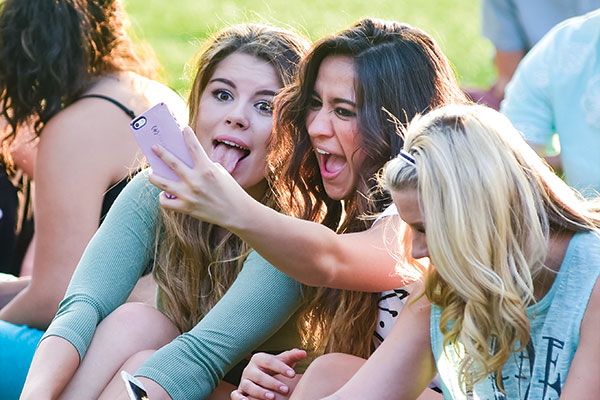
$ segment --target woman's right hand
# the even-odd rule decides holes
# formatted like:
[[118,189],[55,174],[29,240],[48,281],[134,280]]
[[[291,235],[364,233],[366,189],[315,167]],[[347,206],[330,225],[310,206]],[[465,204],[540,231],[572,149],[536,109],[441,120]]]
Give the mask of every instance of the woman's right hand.
[[278,398],[282,395],[287,397],[290,393],[290,386],[280,379],[283,377],[290,379],[296,376],[294,369],[295,364],[308,356],[304,350],[292,349],[276,355],[265,353],[258,353],[254,354],[246,368],[244,369],[238,389],[231,393],[231,400],[250,400],[254,399],[271,400]]
[[230,228],[230,220],[234,220],[245,213],[245,205],[244,198],[250,197],[221,165],[212,161],[208,156],[190,127],[185,127],[183,131],[184,139],[191,155],[194,166],[189,167],[162,146],[154,145],[152,149],[155,153],[181,180],[177,181],[164,178],[153,173],[149,175],[149,181],[163,191],[159,199],[161,207],[184,213],[200,220]]

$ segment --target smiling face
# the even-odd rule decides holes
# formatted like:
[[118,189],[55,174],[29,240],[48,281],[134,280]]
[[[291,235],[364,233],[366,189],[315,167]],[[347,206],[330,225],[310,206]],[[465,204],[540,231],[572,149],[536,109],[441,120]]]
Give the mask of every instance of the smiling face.
[[392,190],[392,198],[398,210],[400,218],[410,227],[412,240],[411,253],[412,258],[417,259],[425,257],[429,257],[429,252],[426,239],[425,230],[425,222],[420,207],[418,197],[418,191],[415,189]]
[[266,146],[272,130],[272,104],[275,93],[281,88],[282,84],[274,68],[264,60],[243,53],[233,53],[222,60],[217,66],[202,94],[200,99],[196,126],[194,128],[200,142],[212,161],[220,163],[250,195],[259,199],[267,188],[265,180],[267,151]]
[[355,76],[353,60],[346,56],[327,56],[320,65],[306,122],[308,133],[317,158],[323,183],[328,196],[336,201],[350,198],[355,190],[358,182],[361,165],[365,158],[364,154],[360,146],[360,135],[358,131],[358,126],[354,84]]

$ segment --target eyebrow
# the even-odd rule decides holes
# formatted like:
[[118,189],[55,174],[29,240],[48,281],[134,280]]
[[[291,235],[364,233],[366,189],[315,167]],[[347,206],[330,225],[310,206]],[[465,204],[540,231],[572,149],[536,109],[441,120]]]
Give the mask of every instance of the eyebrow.
[[346,99],[340,98],[334,98],[333,101],[335,103],[342,103],[347,104],[353,107],[356,107],[356,103],[352,101]]
[[[228,79],[224,78],[215,78],[211,80],[210,79],[209,83],[218,82],[220,82],[225,84],[235,89],[237,89],[237,87],[234,82]],[[277,93],[277,91],[270,90],[268,89],[263,89],[265,90],[260,90],[255,93],[255,95],[261,95],[274,97]]]
[[[356,107],[356,103],[350,100],[349,100],[342,98],[334,98],[333,101],[334,104],[341,103],[349,105],[353,107]],[[313,89],[313,96],[318,98],[321,100],[322,100],[320,95],[315,91]]]
[[268,90],[261,90],[256,92],[256,95],[262,95],[271,96],[275,96],[277,92],[276,91]]
[[234,82],[230,80],[223,78],[215,78],[211,80],[210,79],[209,83],[216,82],[221,82],[225,84],[234,88],[237,88]]

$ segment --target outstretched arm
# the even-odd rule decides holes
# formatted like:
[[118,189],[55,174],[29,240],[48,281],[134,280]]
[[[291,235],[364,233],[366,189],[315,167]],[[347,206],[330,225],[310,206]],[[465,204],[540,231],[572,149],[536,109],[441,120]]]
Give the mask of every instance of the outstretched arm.
[[397,233],[393,227],[400,221],[396,216],[389,217],[391,224],[381,223],[364,232],[340,235],[319,224],[285,216],[256,201],[242,189],[224,168],[210,160],[190,128],[185,128],[184,135],[195,164],[195,168],[189,168],[159,145],[153,149],[182,180],[172,181],[152,174],[149,179],[155,186],[177,197],[171,199],[162,194],[159,199],[162,207],[183,212],[205,221],[223,226],[240,237],[278,269],[307,285],[366,291],[380,291],[405,286],[406,280],[396,272],[396,261],[390,254],[389,249],[396,239]]

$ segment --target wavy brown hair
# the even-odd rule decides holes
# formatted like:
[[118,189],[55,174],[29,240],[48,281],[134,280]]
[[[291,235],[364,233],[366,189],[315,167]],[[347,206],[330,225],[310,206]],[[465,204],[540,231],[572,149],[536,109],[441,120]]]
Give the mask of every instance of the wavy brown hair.
[[0,113],[10,125],[10,131],[3,139],[3,145],[9,144],[18,133],[18,126],[33,122],[35,133],[39,136],[45,124],[62,109],[72,103],[102,75],[122,71],[133,71],[150,78],[156,78],[158,64],[149,48],[142,46],[135,46],[126,31],[129,22],[119,0],[5,0],[0,6]]
[[[229,231],[181,213],[162,209],[164,239],[161,244],[154,272],[154,276],[163,294],[160,299],[162,310],[182,332],[190,330],[218,302],[236,278],[250,249],[248,245]],[[283,86],[291,82],[301,59],[308,50],[309,42],[295,33],[266,25],[244,24],[227,28],[210,37],[204,44],[197,56],[195,76],[188,102],[191,127],[196,125],[200,99],[203,92],[219,63],[232,53],[241,53],[253,56],[268,62],[275,69]],[[272,190],[267,190],[260,202],[270,207],[277,209]]]
[[[382,211],[392,200],[384,193],[373,193],[376,186],[375,173],[401,149],[403,142],[397,131],[396,123],[406,125],[413,116],[444,104],[467,101],[459,87],[450,64],[432,38],[422,31],[402,23],[363,18],[347,29],[319,40],[304,60],[298,77],[278,99],[276,121],[277,139],[272,148],[270,166],[278,178],[273,185],[276,190],[281,207],[293,216],[321,223],[341,234],[369,229],[371,222],[363,216]],[[354,195],[342,201],[333,200],[327,196],[307,130],[306,119],[317,75],[322,61],[330,55],[348,56],[354,61],[356,102],[361,151],[366,155]],[[305,294],[310,303],[302,318],[301,325],[307,340],[330,351],[340,351],[366,357],[372,352],[372,335],[376,323],[378,294],[321,288],[309,288]],[[397,116],[397,121],[391,121],[390,114]]]

